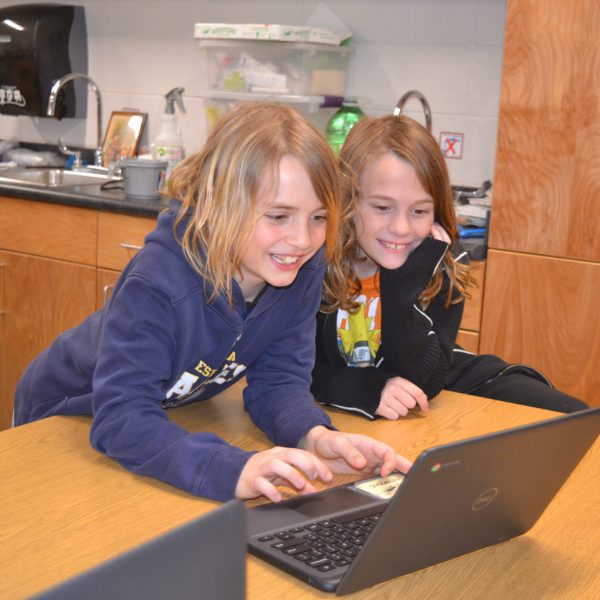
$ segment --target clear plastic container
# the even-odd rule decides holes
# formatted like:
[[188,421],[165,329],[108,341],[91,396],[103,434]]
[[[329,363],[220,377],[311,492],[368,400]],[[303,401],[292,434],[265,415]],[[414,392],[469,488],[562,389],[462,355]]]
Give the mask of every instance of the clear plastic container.
[[205,55],[207,75],[207,85],[209,89],[230,92],[247,92],[259,94],[317,96],[344,96],[347,70],[352,53],[352,48],[325,44],[251,40],[199,40],[198,42]]

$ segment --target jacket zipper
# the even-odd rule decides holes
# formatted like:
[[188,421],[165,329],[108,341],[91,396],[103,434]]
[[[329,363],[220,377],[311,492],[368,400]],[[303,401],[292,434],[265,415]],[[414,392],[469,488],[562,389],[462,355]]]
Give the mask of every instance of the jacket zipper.
[[[210,383],[210,379],[202,381],[198,387],[185,396],[178,398],[176,402],[170,403],[167,401],[162,403],[164,408],[172,408],[193,402],[196,398],[203,390],[206,384]],[[226,355],[229,356],[237,345],[243,334],[239,332]],[[220,371],[226,361],[226,359],[216,371],[214,372]]]

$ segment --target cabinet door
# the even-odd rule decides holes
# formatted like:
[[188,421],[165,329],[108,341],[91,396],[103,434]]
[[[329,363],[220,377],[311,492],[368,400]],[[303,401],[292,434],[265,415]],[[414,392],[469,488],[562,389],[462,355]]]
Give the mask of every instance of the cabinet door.
[[483,292],[485,272],[485,261],[475,261],[471,263],[471,274],[476,281],[476,287],[469,288],[470,298],[465,299],[465,304],[464,311],[460,327],[461,329],[476,332],[480,331],[481,312]]
[[458,331],[456,339],[456,343],[464,349],[475,354],[479,354],[479,333],[471,331],[463,330],[462,329]]
[[102,308],[108,300],[121,271],[129,261],[143,245],[145,236],[155,228],[156,220],[151,218],[130,216],[111,213],[99,213],[98,222],[98,239],[97,262],[98,266],[97,293],[97,309]]
[[478,353],[479,349],[479,334],[481,322],[481,315],[485,270],[485,261],[473,261],[471,264],[471,275],[475,278],[477,287],[470,288],[469,290],[471,297],[465,300],[464,310],[459,332],[458,331],[456,343],[469,352]]
[[0,197],[0,249],[24,253],[91,265],[96,265],[97,231],[97,212],[93,210],[37,201],[14,198]]
[[108,270],[104,269],[98,269],[97,274],[96,308],[98,310],[104,307],[110,298],[112,291],[117,280],[120,275],[119,271]]
[[600,264],[587,262],[490,250],[487,258],[485,294],[480,344],[480,352],[497,354],[509,362],[525,363],[541,371],[560,389],[593,405],[600,405],[600,398],[597,391],[600,386],[600,330],[598,326],[598,301],[600,297]]
[[0,251],[0,431],[10,426],[12,413],[12,401],[9,401],[8,386],[6,380],[8,372],[7,366],[7,348],[6,325],[7,312],[6,297],[7,262],[6,253]]
[[10,426],[12,413],[14,390],[21,375],[30,362],[62,332],[78,324],[96,309],[96,269],[92,266],[81,265],[9,252],[1,251],[0,256],[0,316],[1,323],[0,374],[0,429]]
[[101,268],[117,270],[122,270],[143,244],[145,236],[155,227],[156,220],[151,218],[122,215],[111,213],[98,213],[98,246],[97,265]]
[[600,2],[596,0],[579,0],[575,2],[552,2],[548,0],[508,0],[507,7],[498,135],[489,247],[494,248],[585,260],[600,260],[600,211],[598,205],[600,182],[600,127],[598,93],[600,86]]

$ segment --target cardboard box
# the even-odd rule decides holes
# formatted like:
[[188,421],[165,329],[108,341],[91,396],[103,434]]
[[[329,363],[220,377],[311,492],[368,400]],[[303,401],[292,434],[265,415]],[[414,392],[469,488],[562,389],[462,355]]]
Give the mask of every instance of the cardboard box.
[[269,24],[238,24],[216,23],[195,23],[194,39],[227,39],[260,40],[290,42],[304,42],[334,45],[339,45],[344,39],[335,32],[323,28]]

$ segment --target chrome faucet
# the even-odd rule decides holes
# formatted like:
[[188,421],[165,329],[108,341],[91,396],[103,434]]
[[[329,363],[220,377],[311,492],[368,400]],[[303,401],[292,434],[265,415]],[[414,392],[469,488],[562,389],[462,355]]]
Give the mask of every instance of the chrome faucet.
[[393,112],[394,116],[400,115],[407,100],[413,97],[419,99],[422,105],[425,116],[426,127],[430,133],[432,129],[432,121],[430,105],[424,95],[420,92],[416,90],[412,90],[405,93],[399,100]]
[[[96,95],[97,105],[97,145],[94,155],[94,164],[99,167],[103,167],[102,142],[101,137],[103,132],[102,125],[102,101],[100,91],[97,85],[91,78],[84,74],[80,73],[70,73],[55,81],[51,88],[48,103],[47,112],[47,116],[53,117],[55,112],[57,96],[62,87],[71,80],[82,79],[86,81]],[[68,149],[60,139],[58,145],[62,145],[67,152],[75,154],[75,152]]]

